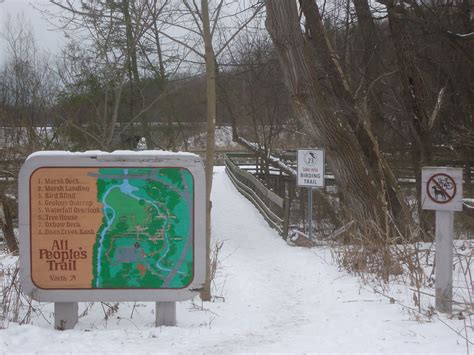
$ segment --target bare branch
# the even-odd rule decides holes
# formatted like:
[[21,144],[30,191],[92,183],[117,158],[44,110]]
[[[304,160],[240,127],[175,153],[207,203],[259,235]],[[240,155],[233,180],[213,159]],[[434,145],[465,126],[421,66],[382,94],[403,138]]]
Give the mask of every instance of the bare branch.
[[[183,3],[186,7],[191,15],[192,16],[201,36],[203,36],[203,30],[201,26],[202,22],[202,18],[200,14],[199,9],[194,1],[194,0],[193,1],[194,9],[191,7],[187,0],[183,0]],[[196,15],[197,13],[197,17]]]
[[257,6],[254,12],[251,17],[237,29],[234,33],[221,47],[218,51],[217,51],[215,56],[218,57],[226,48],[235,38],[257,15],[262,9],[263,9],[264,5],[263,3]]
[[428,129],[432,130],[439,116],[439,112],[440,112],[443,101],[446,88],[447,87],[442,87],[444,88],[441,88],[438,94],[437,100],[436,102],[433,110],[428,123]]
[[213,26],[211,32],[211,38],[215,37],[214,36],[214,35],[218,21],[224,0],[221,0],[215,12],[214,21]]
[[167,34],[167,33],[160,30],[158,32],[165,37],[172,41],[177,43],[181,45],[200,57],[204,59],[205,58],[204,54],[201,53],[194,48],[183,41],[180,40]]

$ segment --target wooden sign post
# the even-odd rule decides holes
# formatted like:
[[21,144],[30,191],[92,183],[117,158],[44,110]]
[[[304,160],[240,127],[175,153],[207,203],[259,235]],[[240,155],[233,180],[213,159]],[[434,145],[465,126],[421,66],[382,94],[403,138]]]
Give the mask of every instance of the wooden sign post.
[[462,199],[463,192],[462,187],[463,170],[459,168],[429,167],[424,167],[422,171],[422,208],[426,210],[436,210],[436,216],[435,247],[436,248],[435,263],[435,304],[436,310],[446,313],[452,313],[452,297],[453,275],[452,271],[453,261],[453,231],[454,211],[462,211],[463,204]]

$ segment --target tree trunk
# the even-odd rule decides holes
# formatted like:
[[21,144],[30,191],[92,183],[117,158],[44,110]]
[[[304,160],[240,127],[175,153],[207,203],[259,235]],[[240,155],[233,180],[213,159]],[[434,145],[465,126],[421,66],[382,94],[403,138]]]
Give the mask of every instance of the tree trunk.
[[465,33],[471,33],[473,30],[472,14],[472,10],[471,10],[474,6],[472,2],[472,0],[462,0],[462,2],[460,6],[463,16],[462,15],[463,28]]
[[429,93],[424,84],[424,79],[421,74],[420,66],[417,54],[414,50],[417,47],[412,34],[413,29],[409,28],[409,15],[402,6],[397,4],[393,0],[385,1],[378,0],[386,5],[388,14],[390,31],[394,44],[399,71],[398,71],[401,84],[403,104],[405,111],[412,138],[411,143],[412,159],[416,179],[416,183],[418,207],[418,212],[420,216],[421,226],[424,231],[428,231],[430,222],[426,220],[429,213],[422,210],[421,191],[421,171],[423,166],[428,165],[432,165],[432,134],[429,122],[430,118],[429,110],[432,108],[429,102]]
[[[142,90],[141,80],[138,69],[137,50],[137,36],[139,35],[134,34],[132,21],[130,13],[130,2],[127,0],[122,3],[122,10],[124,17],[126,31],[128,60],[129,71],[131,72],[130,79],[130,114],[132,118],[135,113],[135,103],[140,102],[140,94]],[[145,115],[141,118],[142,128],[141,133],[144,138],[148,149],[153,149],[151,135],[151,130]],[[129,127],[132,132],[132,136],[134,135],[133,124]],[[133,147],[126,147],[129,149],[137,149],[136,143]],[[158,52],[159,58],[161,62],[161,58],[161,52]],[[161,68],[161,63],[160,64],[160,70]]]
[[201,0],[201,4],[203,27],[203,37],[205,45],[205,56],[207,80],[207,132],[206,155],[205,169],[206,187],[206,280],[201,293],[201,299],[208,302],[211,298],[210,254],[211,236],[211,194],[213,173],[215,149],[215,137],[216,115],[217,108],[216,99],[216,76],[215,55],[212,44],[212,37],[210,29],[209,10],[207,0]]
[[4,238],[7,244],[7,247],[10,253],[16,253],[18,250],[18,244],[14,234],[13,221],[12,215],[5,196],[2,192],[1,200],[2,204],[3,215],[0,215],[1,228],[3,232]]
[[360,71],[364,77],[362,78],[364,95],[367,99],[367,108],[371,114],[371,122],[373,130],[377,137],[383,137],[384,129],[384,115],[381,107],[383,90],[381,85],[376,81],[383,73],[383,61],[380,52],[380,46],[377,29],[375,25],[369,5],[367,0],[353,0],[354,6],[357,16],[359,26],[363,41],[363,52]]
[[[357,100],[351,93],[348,81],[341,68],[337,54],[333,49],[325,30],[323,22],[317,4],[311,0],[300,0],[301,8],[306,20],[308,32],[308,40],[313,46],[313,54],[321,63],[322,71],[314,78],[323,83],[322,89],[330,95],[342,118],[350,126],[368,166],[368,174],[374,177],[373,183],[380,186],[375,188],[382,193],[380,197],[383,205],[387,206],[399,226],[406,225],[406,219],[410,218],[408,209],[402,196],[396,178],[380,150],[378,142],[372,130],[372,118],[371,111],[365,104],[365,100]],[[327,78],[326,83],[320,78]]]
[[[305,41],[301,32],[298,11],[295,1],[266,1],[267,15],[266,26],[273,40],[291,97],[296,114],[302,121],[316,143],[326,149],[329,164],[334,172],[338,186],[344,194],[347,205],[356,220],[374,222],[382,232],[386,232],[388,227],[386,219],[387,206],[381,186],[370,169],[368,162],[356,137],[333,91],[323,89],[320,83],[311,53],[314,49]],[[336,66],[334,73],[340,78],[343,72]],[[344,87],[346,82],[338,82],[337,85]],[[313,36],[317,34],[313,30]]]

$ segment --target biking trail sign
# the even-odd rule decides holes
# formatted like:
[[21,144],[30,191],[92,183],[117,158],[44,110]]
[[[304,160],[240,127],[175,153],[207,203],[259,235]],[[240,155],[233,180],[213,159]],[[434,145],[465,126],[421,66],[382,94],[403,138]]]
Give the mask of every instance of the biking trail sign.
[[297,174],[298,172],[297,185],[300,187],[325,187],[325,181],[324,177],[325,171],[325,153],[323,149],[299,149],[297,153]]
[[422,171],[422,197],[423,209],[428,210],[461,211],[462,211],[462,198],[463,194],[462,187],[462,182],[463,172],[461,168],[431,167],[424,167]]

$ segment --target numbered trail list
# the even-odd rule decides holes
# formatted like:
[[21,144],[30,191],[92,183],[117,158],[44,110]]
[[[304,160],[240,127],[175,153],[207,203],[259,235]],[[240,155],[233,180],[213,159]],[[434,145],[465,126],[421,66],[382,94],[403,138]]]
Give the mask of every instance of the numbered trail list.
[[30,180],[31,208],[31,241],[32,275],[33,281],[39,288],[90,288],[93,276],[93,248],[96,241],[96,236],[102,222],[102,205],[97,198],[97,180],[92,173],[98,174],[98,170],[79,168],[41,168],[33,173]]
[[194,277],[194,227],[193,223],[194,197],[194,178],[187,169],[175,167],[151,168],[127,168],[43,167],[34,171],[30,178],[30,220],[31,270],[32,280],[39,289],[129,289],[138,288],[155,289],[159,288],[182,289],[191,283]]

